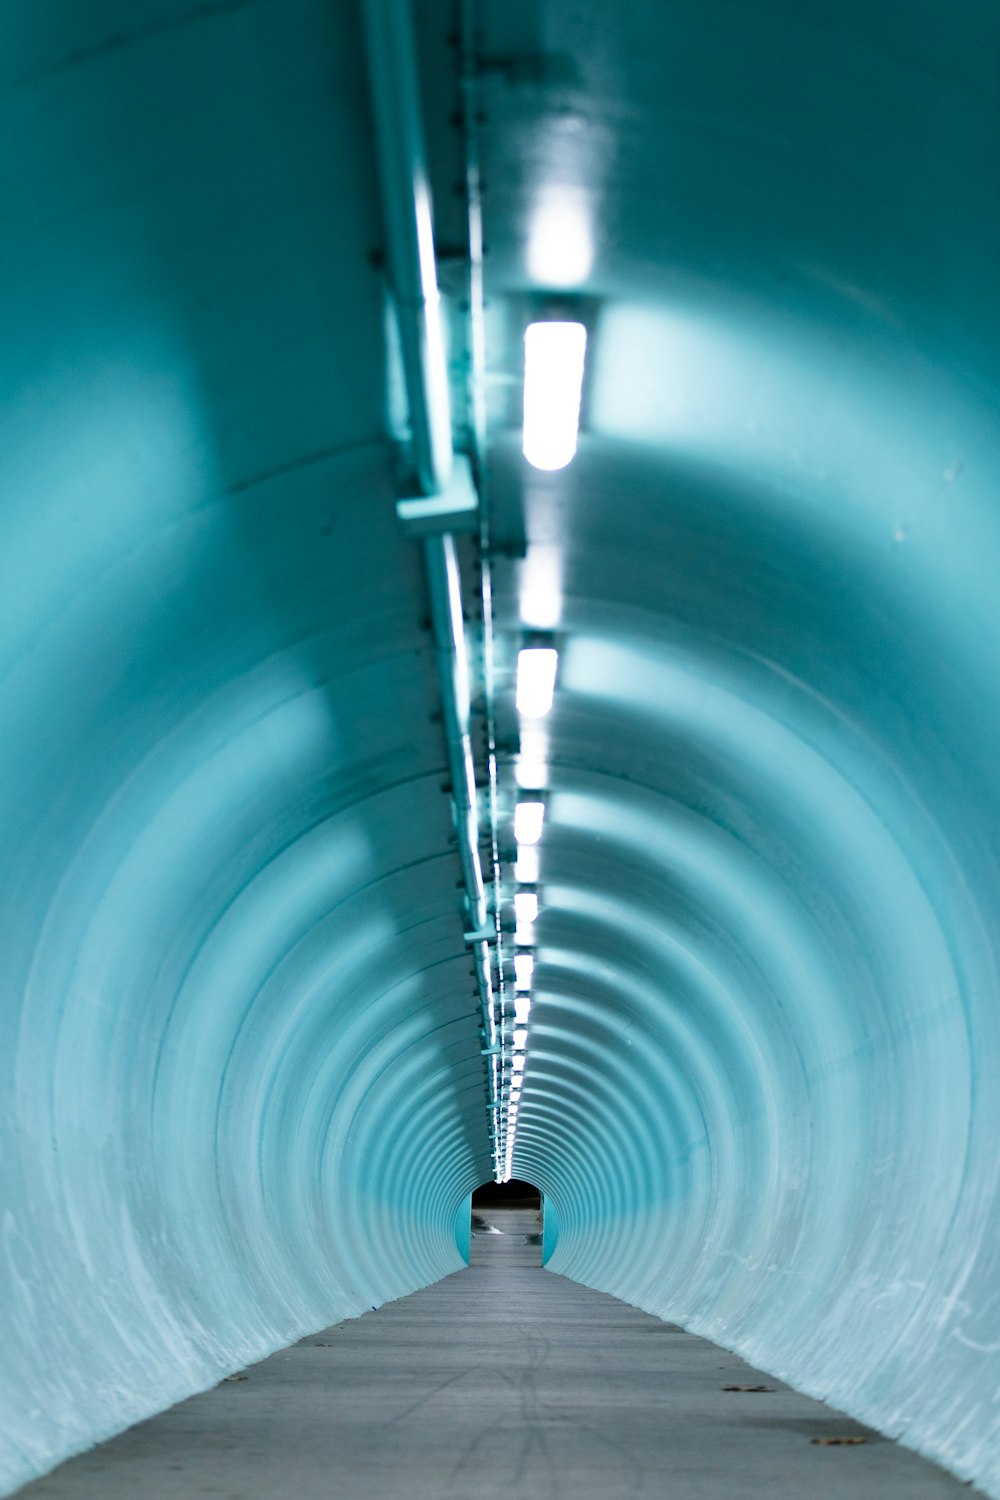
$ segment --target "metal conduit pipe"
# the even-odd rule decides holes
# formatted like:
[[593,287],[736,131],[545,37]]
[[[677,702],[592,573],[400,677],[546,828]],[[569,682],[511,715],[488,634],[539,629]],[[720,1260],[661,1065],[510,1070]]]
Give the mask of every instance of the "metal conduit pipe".
[[469,906],[469,921],[480,930],[486,921],[485,889],[478,846],[478,804],[469,727],[470,713],[469,672],[465,640],[459,567],[453,535],[447,534],[424,541],[424,557],[431,604],[432,629],[438,666],[459,853]]
[[[364,0],[363,8],[379,165],[388,281],[396,313],[410,426],[412,467],[417,485],[424,496],[443,496],[452,475],[452,420],[433,238],[431,198],[422,131],[415,45],[410,7],[399,0]],[[479,933],[486,930],[487,906],[479,845],[479,812],[469,727],[471,698],[458,559],[445,508],[439,533],[424,537],[423,549],[440,686],[456,834],[470,926]],[[484,941],[474,943],[476,975],[488,1056],[495,1043],[496,1030],[489,945]],[[492,1133],[496,1085],[495,1070],[489,1070],[487,1088]]]
[[412,19],[409,4],[401,0],[364,0],[363,7],[385,230],[386,272],[397,314],[402,361],[412,435],[413,460],[419,486],[425,495],[444,491],[451,473],[452,435],[449,391],[433,239],[431,199],[422,130]]
[[[500,1057],[507,1057],[509,1037],[504,978],[504,944],[501,917],[501,865],[499,853],[499,808],[495,689],[494,624],[490,494],[484,460],[486,444],[486,377],[483,202],[480,164],[481,104],[479,93],[479,42],[476,0],[463,0],[460,19],[460,110],[464,143],[469,265],[468,293],[469,363],[467,376],[472,464],[479,495],[480,582],[483,625],[483,690],[486,723],[488,812],[493,878],[493,902]],[[507,1141],[507,1124],[500,1120],[499,1078],[490,1098],[491,1118],[498,1181],[502,1177]],[[493,1024],[488,1029],[492,1044]]]
[[[430,596],[432,625],[442,696],[443,719],[452,785],[452,803],[470,926],[478,933],[487,931],[487,903],[479,846],[479,810],[470,734],[470,696],[459,568],[453,535],[447,534],[424,540],[425,569]],[[472,944],[487,1048],[495,1046],[496,1030],[489,942],[481,939]],[[489,1082],[488,1101],[492,1108],[496,1091],[495,1082]]]

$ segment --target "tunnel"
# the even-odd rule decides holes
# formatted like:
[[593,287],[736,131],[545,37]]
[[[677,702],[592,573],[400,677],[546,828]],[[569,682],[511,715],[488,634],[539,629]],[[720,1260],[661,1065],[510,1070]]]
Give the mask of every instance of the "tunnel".
[[988,0],[624,0],[488,4],[481,0],[11,0],[4,12],[3,442],[0,446],[0,1078],[0,1494],[325,1327],[386,1310],[466,1266],[474,1189],[523,1179],[541,1195],[544,1270],[700,1337],[1000,1497],[1000,841],[1000,10]]

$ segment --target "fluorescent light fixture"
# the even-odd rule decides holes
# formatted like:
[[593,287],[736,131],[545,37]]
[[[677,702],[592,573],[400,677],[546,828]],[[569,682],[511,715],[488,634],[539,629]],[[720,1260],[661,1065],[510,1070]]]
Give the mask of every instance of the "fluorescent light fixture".
[[526,1024],[528,1020],[531,1007],[531,1000],[529,995],[516,995],[514,1002],[515,1023],[520,1024]]
[[515,929],[514,938],[515,944],[520,947],[530,947],[535,943],[534,926],[522,926]]
[[536,845],[541,838],[545,807],[544,802],[533,800],[524,800],[516,803],[514,822],[514,836],[518,845]]
[[539,285],[554,288],[568,288],[578,286],[586,280],[592,268],[594,253],[590,202],[582,189],[559,185],[543,191],[530,219],[527,254],[529,276]]
[[514,958],[515,980],[515,988],[522,991],[530,989],[532,979],[534,963],[533,955],[529,953],[517,953]]
[[513,1056],[512,1062],[512,1066],[514,1073],[522,1073],[525,1066],[525,1055],[522,1053],[518,1053]]
[[548,737],[543,728],[529,722],[522,724],[519,739],[519,750],[516,760],[515,774],[518,786],[525,790],[536,791],[544,789],[548,784]]
[[563,559],[561,550],[557,546],[534,542],[529,545],[527,555],[521,565],[518,590],[520,618],[526,628],[541,630],[554,630],[561,623],[563,603],[562,578]]
[[536,920],[538,913],[538,900],[537,893],[533,891],[518,891],[514,898],[515,914],[517,925],[530,925]]
[[532,646],[520,649],[518,656],[516,696],[516,706],[519,713],[526,718],[541,718],[547,715],[552,705],[558,656],[556,648]]
[[545,760],[548,753],[548,734],[545,726],[537,722],[520,723],[518,737],[518,752],[520,757],[525,757]]
[[528,462],[537,469],[553,471],[566,467],[576,453],[587,334],[582,322],[542,321],[530,324],[525,331],[525,355],[523,453]]
[[517,759],[515,774],[518,786],[525,791],[544,791],[548,785],[548,769],[545,760],[537,757],[532,757],[521,754]]
[[527,1043],[527,1027],[515,1028],[513,1032],[513,1047],[520,1050],[525,1048]]
[[518,851],[518,857],[514,867],[514,878],[520,884],[534,884],[538,882],[539,876],[539,854],[536,847],[522,845]]

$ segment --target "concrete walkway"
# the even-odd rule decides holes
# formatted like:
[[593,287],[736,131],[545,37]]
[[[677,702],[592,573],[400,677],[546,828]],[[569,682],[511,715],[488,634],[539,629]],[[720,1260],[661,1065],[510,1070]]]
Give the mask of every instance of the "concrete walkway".
[[[792,1392],[714,1346],[612,1299],[541,1270],[532,1214],[488,1209],[483,1215],[506,1233],[477,1232],[470,1269],[357,1320],[335,1326],[247,1370],[246,1377],[191,1399],[69,1463],[20,1493],[32,1500],[481,1500],[511,1494],[546,1500],[643,1496],[695,1500],[804,1500],[936,1500],[970,1493],[960,1482],[835,1412]],[[816,1446],[812,1438],[865,1437],[858,1446]],[[725,1385],[778,1386],[764,1393],[726,1392]]]

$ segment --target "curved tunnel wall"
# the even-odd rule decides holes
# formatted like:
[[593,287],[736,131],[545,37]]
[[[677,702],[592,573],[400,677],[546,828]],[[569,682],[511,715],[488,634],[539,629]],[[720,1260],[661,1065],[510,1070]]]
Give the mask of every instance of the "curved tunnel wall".
[[[490,1170],[474,990],[462,941],[445,764],[418,556],[398,532],[385,424],[382,285],[369,257],[378,233],[354,8],[303,4],[209,8],[26,6],[4,45],[9,235],[5,235],[0,630],[2,684],[0,1113],[3,1137],[0,1332],[0,1489],[9,1490],[62,1457],[313,1329],[414,1289],[462,1265],[453,1227],[457,1204]],[[343,198],[357,205],[347,234]]]
[[[1000,1342],[997,1251],[997,676],[997,97],[993,8],[968,7],[960,34],[938,4],[783,17],[747,6],[727,52],[738,78],[705,66],[736,7],[692,5],[538,9],[540,44],[581,59],[577,84],[491,88],[493,294],[523,293],[524,205],[553,140],[622,139],[635,176],[603,174],[605,237],[589,289],[600,301],[581,454],[564,476],[526,483],[513,438],[494,447],[497,506],[522,502],[528,561],[497,566],[498,687],[510,689],[525,573],[548,548],[564,585],[533,1008],[515,1170],[541,1187],[560,1232],[549,1266],[698,1329],[1000,1491],[994,1366]],[[477,1015],[462,927],[419,560],[396,531],[387,427],[374,169],[354,9],[302,0],[199,8],[148,0],[132,6],[10,8],[6,46],[4,301],[0,631],[2,1281],[0,1488],[306,1332],[458,1269],[456,1211],[490,1167]],[[500,374],[516,378],[517,339],[496,353]]]
[[[1000,98],[995,10],[974,5],[957,28],[938,4],[777,8],[684,3],[546,19],[552,57],[591,60],[583,82],[537,100],[491,92],[493,291],[523,292],[519,255],[540,200],[592,234],[586,434],[565,477],[524,476],[513,439],[493,449],[499,507],[522,508],[528,555],[497,592],[508,625],[555,598],[561,674],[551,726],[533,1007],[514,1171],[537,1182],[558,1211],[559,1240],[547,1265],[711,1337],[998,1492],[1000,1488],[998,1167],[997,688],[998,433]],[[500,170],[500,141],[521,143],[520,172]]]
[[[923,424],[916,434],[899,419],[891,360],[884,403],[875,373],[851,368],[813,441],[809,478],[789,484],[787,452],[756,437],[754,482],[696,433],[689,452],[663,457],[647,417],[597,390],[594,411],[608,420],[573,480],[574,530],[564,608],[561,695],[554,727],[533,1024],[515,1167],[556,1199],[561,1236],[549,1266],[730,1345],[766,1368],[997,1489],[997,1189],[998,1075],[995,807],[998,631],[993,609],[998,447],[987,394],[956,390],[947,375],[911,355],[906,388]],[[811,378],[809,329],[799,357],[770,355],[768,379],[729,390],[733,426],[767,425]],[[631,506],[647,519],[642,557],[598,498],[621,472],[627,442]],[[869,451],[837,436],[874,409],[884,450],[865,507],[848,516],[845,496],[867,494]],[[655,403],[670,398],[656,323],[628,346]],[[690,406],[708,398],[694,360],[686,362]],[[668,598],[669,627],[644,604]],[[746,355],[741,337],[728,352],[730,370]]]

